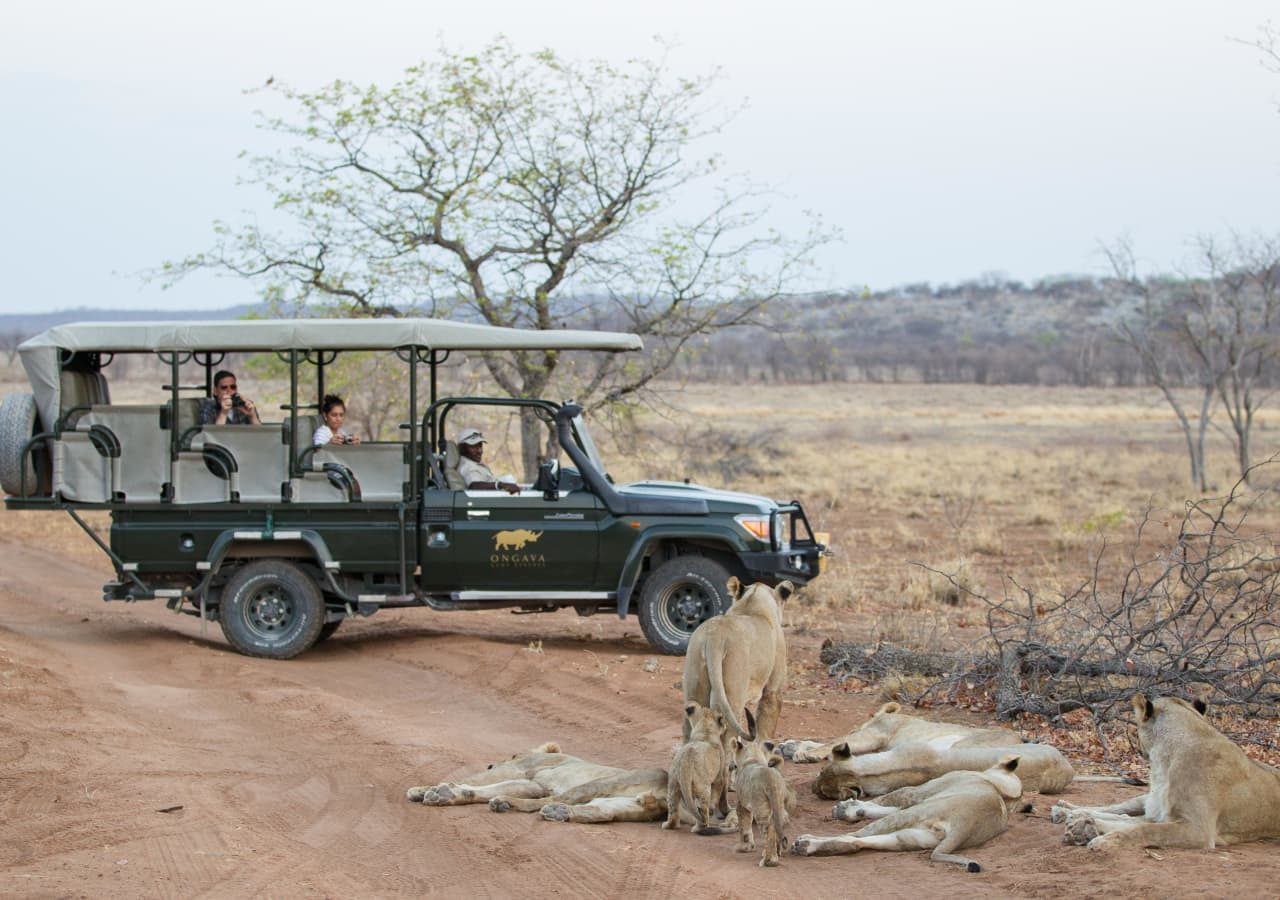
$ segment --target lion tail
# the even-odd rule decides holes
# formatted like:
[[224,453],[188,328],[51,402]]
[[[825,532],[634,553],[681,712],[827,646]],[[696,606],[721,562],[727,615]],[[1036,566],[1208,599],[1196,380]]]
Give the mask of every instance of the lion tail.
[[783,796],[776,796],[771,799],[771,823],[777,850],[781,852],[789,849],[789,842],[786,835],[787,827],[789,823],[789,817],[786,812]]
[[553,741],[551,742],[547,742],[535,748],[532,752],[537,753],[560,753],[561,749],[559,744]]
[[715,659],[713,654],[708,654],[708,676],[710,683],[710,707],[720,713],[731,728],[740,736],[748,740],[754,740],[754,728],[749,731],[743,728],[729,702],[725,693],[723,677],[723,657]]

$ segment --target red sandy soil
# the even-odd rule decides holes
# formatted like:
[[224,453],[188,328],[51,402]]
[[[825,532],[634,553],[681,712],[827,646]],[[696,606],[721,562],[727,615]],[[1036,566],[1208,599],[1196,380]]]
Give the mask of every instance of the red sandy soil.
[[[382,897],[430,894],[448,896],[752,897],[1119,896],[1275,897],[1280,891],[1280,868],[1274,843],[1206,851],[1125,851],[1107,855],[1065,845],[1046,815],[1053,800],[1034,795],[1035,815],[1017,816],[1008,832],[972,853],[986,868],[977,875],[909,853],[784,860],[780,869],[759,869],[754,856],[734,853],[735,836],[701,837],[661,830],[657,824],[571,825],[519,813],[494,814],[483,806],[431,808],[406,801],[405,788],[454,778],[549,740],[593,761],[628,766],[666,766],[679,730],[681,660],[652,654],[633,621],[600,616],[394,611],[345,625],[333,639],[291,662],[250,659],[230,651],[216,626],[170,613],[158,604],[104,604],[97,598],[110,570],[0,539],[4,575],[0,580],[0,895],[11,897]],[[789,736],[823,736],[845,732],[875,708],[875,698],[836,689],[816,660],[821,634],[807,632],[791,637],[792,683],[780,727]],[[809,789],[816,767],[787,764],[785,771],[800,797],[790,834],[844,831]],[[1092,783],[1068,791],[1073,802],[1113,802],[1135,789]]]

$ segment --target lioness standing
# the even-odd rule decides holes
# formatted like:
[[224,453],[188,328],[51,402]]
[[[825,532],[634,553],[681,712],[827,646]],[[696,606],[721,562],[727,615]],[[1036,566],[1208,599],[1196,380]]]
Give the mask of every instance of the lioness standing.
[[[754,705],[760,737],[773,737],[781,709],[782,692],[786,681],[786,644],[782,626],[781,606],[795,591],[791,582],[783,581],[775,589],[758,582],[744,589],[736,577],[730,577],[727,583],[730,594],[736,598],[729,610],[702,623],[691,636],[684,665],[683,690],[685,702],[697,702],[720,713],[733,732],[744,738],[755,738],[738,721],[737,712]],[[686,719],[685,738],[689,734]]]
[[1100,850],[1122,847],[1213,848],[1217,845],[1280,837],[1280,771],[1250,759],[1202,716],[1207,707],[1201,700],[1191,704],[1178,698],[1149,698],[1138,692],[1132,699],[1140,747],[1150,761],[1150,792],[1122,803],[1099,808],[1078,808],[1064,802],[1054,806],[1052,820],[1067,825],[1064,841]]
[[668,816],[662,827],[667,830],[677,828],[681,821],[682,810],[694,819],[693,833],[713,833],[710,825],[713,805],[727,790],[727,761],[723,753],[724,718],[718,712],[691,701],[684,709],[684,723],[688,738],[674,753],[668,780],[667,793]]

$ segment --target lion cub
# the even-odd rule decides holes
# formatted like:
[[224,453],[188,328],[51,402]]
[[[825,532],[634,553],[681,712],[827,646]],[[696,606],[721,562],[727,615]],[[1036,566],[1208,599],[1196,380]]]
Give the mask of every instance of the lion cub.
[[666,829],[676,829],[681,822],[682,808],[693,820],[692,833],[719,833],[711,826],[712,806],[727,788],[727,765],[722,742],[726,725],[723,715],[691,700],[685,707],[685,729],[688,739],[675,750],[669,775],[667,792],[668,816],[662,827]]
[[779,856],[788,846],[785,830],[796,805],[796,793],[786,782],[778,768],[782,761],[780,756],[766,752],[765,746],[759,741],[734,738],[735,759],[731,764],[737,797],[740,837],[737,852],[750,852],[755,849],[754,822],[759,819],[766,833],[759,866],[779,866]]

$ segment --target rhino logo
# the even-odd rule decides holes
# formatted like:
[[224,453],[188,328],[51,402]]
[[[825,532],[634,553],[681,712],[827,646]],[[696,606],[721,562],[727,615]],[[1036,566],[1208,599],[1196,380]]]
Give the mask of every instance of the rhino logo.
[[542,531],[535,532],[525,529],[499,531],[493,535],[495,552],[506,550],[520,551],[528,544],[537,542],[542,535]]

